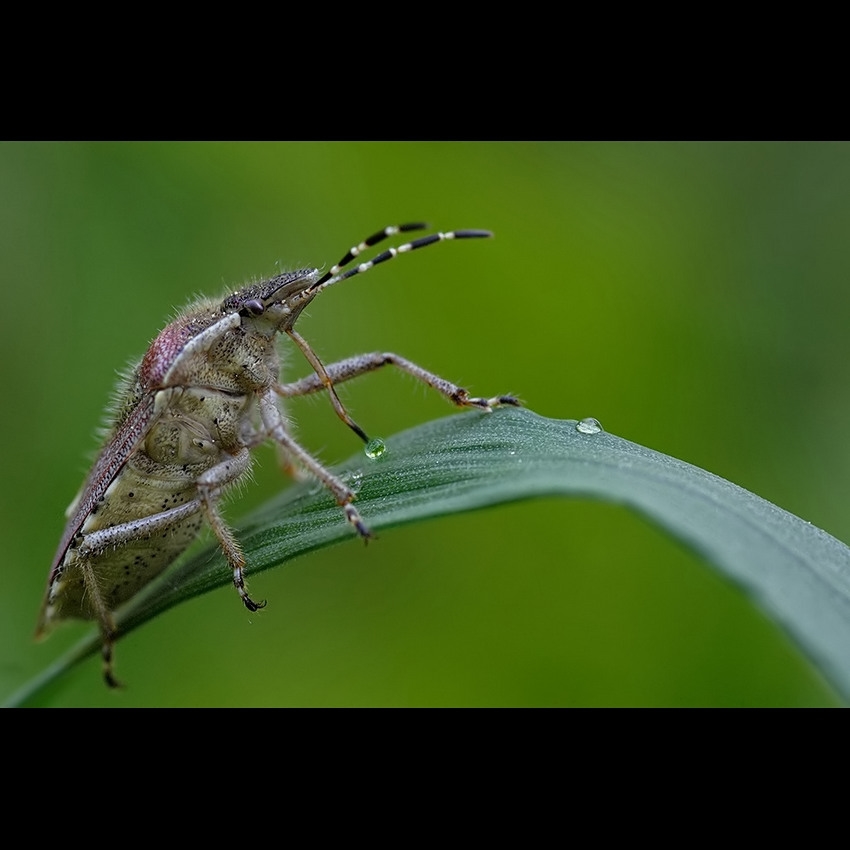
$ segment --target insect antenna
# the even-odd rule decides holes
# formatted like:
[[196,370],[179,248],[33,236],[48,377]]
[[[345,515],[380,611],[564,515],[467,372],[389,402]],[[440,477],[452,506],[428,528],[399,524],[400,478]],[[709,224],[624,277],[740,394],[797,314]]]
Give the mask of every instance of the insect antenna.
[[341,271],[365,250],[398,233],[424,229],[427,225],[423,223],[410,223],[396,226],[391,226],[379,231],[348,251],[329,271],[307,289],[310,294],[315,294],[318,290],[367,271],[379,264],[387,261],[399,255],[445,240],[472,238],[488,238],[492,236],[491,231],[470,229],[436,233],[413,240],[396,247],[389,248],[371,259],[345,272]]

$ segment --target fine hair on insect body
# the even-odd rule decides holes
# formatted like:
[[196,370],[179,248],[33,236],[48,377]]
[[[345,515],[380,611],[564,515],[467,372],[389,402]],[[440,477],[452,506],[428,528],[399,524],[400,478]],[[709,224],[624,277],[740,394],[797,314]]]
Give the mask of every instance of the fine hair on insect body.
[[[266,605],[251,598],[245,583],[245,559],[238,541],[219,510],[222,494],[250,471],[253,449],[268,440],[276,444],[289,471],[304,470],[328,489],[355,532],[365,540],[373,535],[354,504],[355,493],[343,480],[324,466],[291,435],[281,410],[285,399],[326,391],[337,416],[367,444],[370,438],[348,413],[334,386],[390,364],[413,376],[459,406],[490,412],[496,406],[520,404],[512,394],[481,398],[394,353],[375,351],[325,365],[294,326],[304,309],[323,290],[406,253],[444,241],[490,237],[488,230],[462,230],[434,233],[385,250],[352,266],[361,254],[386,239],[426,227],[418,223],[385,228],[352,248],[325,274],[314,268],[295,269],[245,286],[221,299],[198,298],[158,334],[139,363],[122,380],[104,443],[81,490],[66,512],[67,523],[52,565],[37,630],[40,637],[66,618],[95,620],[100,628],[105,682],[117,686],[113,670],[113,647],[119,635],[113,613],[185,552],[205,523],[211,528],[232,572],[234,585],[248,611],[256,611]],[[282,333],[289,337],[313,369],[305,378],[283,382],[277,343]]]

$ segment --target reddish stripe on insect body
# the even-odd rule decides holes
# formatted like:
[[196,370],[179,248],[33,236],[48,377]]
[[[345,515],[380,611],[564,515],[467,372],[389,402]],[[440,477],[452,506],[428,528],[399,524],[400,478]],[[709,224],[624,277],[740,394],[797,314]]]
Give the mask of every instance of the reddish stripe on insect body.
[[190,319],[184,318],[173,322],[164,329],[155,339],[146,353],[139,368],[139,378],[142,385],[145,389],[161,386],[165,376],[177,356],[186,344],[190,340],[196,335],[198,330]]

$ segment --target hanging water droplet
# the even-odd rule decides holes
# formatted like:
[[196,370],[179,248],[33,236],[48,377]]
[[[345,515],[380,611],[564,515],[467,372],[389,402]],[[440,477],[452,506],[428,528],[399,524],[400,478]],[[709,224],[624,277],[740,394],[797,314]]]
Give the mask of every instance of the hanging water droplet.
[[369,441],[364,448],[364,452],[369,459],[375,460],[382,456],[386,450],[386,445],[381,439],[376,438]]
[[587,417],[578,422],[575,427],[578,432],[585,434],[596,434],[602,432],[603,428],[598,420],[592,417]]

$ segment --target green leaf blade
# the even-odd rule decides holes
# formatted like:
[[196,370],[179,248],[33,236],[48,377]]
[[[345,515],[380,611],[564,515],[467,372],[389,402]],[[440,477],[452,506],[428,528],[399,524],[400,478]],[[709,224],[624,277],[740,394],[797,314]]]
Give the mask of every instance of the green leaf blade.
[[[344,465],[342,473],[358,493],[358,507],[365,521],[374,530],[524,499],[557,496],[602,500],[628,506],[701,555],[711,565],[742,588],[764,612],[782,625],[846,701],[850,694],[850,549],[827,533],[730,482],[691,465],[604,432],[585,434],[576,429],[576,421],[550,420],[523,409],[499,409],[492,414],[466,413],[431,422],[386,440],[386,453],[373,461],[361,453]],[[237,531],[247,559],[249,576],[322,547],[351,539],[355,535],[325,490],[313,482],[287,490],[241,522]],[[122,635],[180,602],[230,582],[230,573],[221,555],[212,546],[175,567],[117,614]],[[95,635],[86,651],[95,651],[98,643]],[[78,646],[69,664],[82,656]]]

